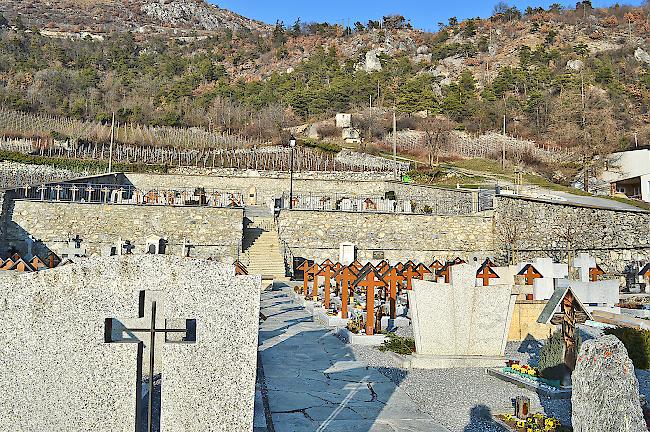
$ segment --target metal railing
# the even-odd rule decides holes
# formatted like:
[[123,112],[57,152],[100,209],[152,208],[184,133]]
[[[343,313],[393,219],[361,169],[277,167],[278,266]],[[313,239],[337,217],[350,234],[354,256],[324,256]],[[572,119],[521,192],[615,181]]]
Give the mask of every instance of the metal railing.
[[243,206],[243,197],[240,191],[224,191],[202,188],[140,188],[130,185],[59,183],[57,184],[44,184],[37,186],[27,185],[14,189],[15,199],[38,201],[107,204],[122,204],[141,205],[214,207],[219,208]]
[[[461,193],[425,200],[417,198],[388,198],[384,196],[372,195],[351,196],[350,194],[300,193],[293,195],[293,209],[298,210],[336,211],[362,212],[424,214],[447,215],[471,214],[477,211],[484,211],[492,208],[492,197],[488,194],[481,195],[478,191],[474,193]],[[289,195],[285,193],[282,200],[282,208],[289,209]]]

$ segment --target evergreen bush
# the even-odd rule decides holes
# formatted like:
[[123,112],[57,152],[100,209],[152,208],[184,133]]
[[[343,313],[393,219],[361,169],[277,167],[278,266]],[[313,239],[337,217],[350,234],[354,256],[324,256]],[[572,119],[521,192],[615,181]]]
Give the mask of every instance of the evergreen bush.
[[[542,347],[540,351],[538,367],[543,378],[554,380],[562,379],[566,370],[564,360],[564,343],[561,330],[556,330]],[[576,337],[577,351],[579,352],[582,342],[579,332],[576,330]]]
[[606,329],[605,334],[616,336],[623,343],[627,350],[630,358],[637,369],[650,369],[650,331],[636,329],[623,327],[618,327],[616,328]]

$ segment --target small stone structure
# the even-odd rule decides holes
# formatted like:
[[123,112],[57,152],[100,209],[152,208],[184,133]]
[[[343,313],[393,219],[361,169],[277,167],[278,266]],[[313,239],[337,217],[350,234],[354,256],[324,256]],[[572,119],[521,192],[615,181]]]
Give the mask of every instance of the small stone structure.
[[83,259],[61,268],[34,273],[0,272],[0,337],[3,371],[0,377],[0,407],[0,430],[29,432],[52,431],[134,431],[138,394],[138,343],[106,343],[106,319],[128,319],[147,315],[139,313],[139,297],[143,294],[164,297],[162,319],[156,326],[184,327],[188,318],[196,321],[195,343],[169,343],[173,335],[168,335],[155,343],[160,351],[159,368],[162,378],[160,431],[194,430],[231,431],[252,430],[259,313],[260,276],[235,276],[234,268],[207,261],[159,255],[131,256]]
[[623,344],[615,336],[609,335],[583,343],[572,378],[573,382],[572,405],[572,423],[574,432],[646,432],[647,428],[640,407],[639,386],[632,363]]
[[410,362],[410,366],[416,368],[482,367],[499,367],[505,362],[504,353],[516,297],[512,292],[512,285],[476,286],[476,268],[468,263],[451,266],[450,284],[413,280],[413,289],[408,294],[416,347],[416,351]]

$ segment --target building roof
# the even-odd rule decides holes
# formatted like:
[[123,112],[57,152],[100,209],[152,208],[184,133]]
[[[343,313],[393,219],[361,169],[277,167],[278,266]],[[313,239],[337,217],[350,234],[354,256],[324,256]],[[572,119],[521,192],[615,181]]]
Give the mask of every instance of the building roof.
[[576,323],[583,323],[587,320],[591,320],[592,316],[587,310],[573,291],[569,285],[565,288],[556,288],[553,294],[549,300],[538,318],[537,322],[543,324],[557,324],[553,319],[557,313],[561,313],[560,308],[562,301],[569,292],[573,295],[574,299],[578,306],[578,310],[576,313]]

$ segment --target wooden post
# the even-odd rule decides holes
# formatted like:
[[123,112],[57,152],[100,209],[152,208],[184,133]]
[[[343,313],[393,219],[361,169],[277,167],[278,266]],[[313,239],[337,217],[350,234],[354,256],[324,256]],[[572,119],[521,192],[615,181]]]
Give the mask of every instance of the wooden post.
[[404,276],[399,273],[397,269],[393,267],[386,272],[382,277],[389,287],[389,295],[390,315],[390,319],[394,320],[396,317],[396,308],[397,288],[398,284],[402,284],[404,280]]

